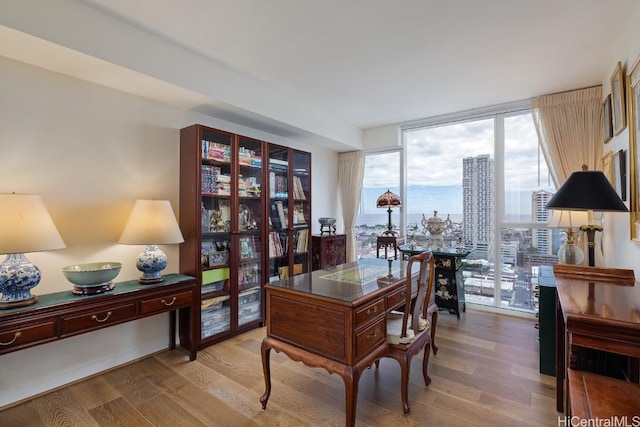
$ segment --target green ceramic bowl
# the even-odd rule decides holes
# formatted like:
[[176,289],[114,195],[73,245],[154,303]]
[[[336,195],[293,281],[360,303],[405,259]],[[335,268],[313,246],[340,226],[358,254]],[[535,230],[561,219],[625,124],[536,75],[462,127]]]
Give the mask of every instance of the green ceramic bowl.
[[94,263],[77,264],[64,267],[62,269],[64,276],[72,283],[79,287],[89,287],[100,286],[108,283],[114,279],[119,274],[122,264],[118,262],[92,262]]

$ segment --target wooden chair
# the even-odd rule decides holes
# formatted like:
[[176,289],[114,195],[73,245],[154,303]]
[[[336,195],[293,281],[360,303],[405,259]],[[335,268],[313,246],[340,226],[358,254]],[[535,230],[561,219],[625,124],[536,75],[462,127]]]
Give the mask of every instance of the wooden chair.
[[[401,395],[404,413],[408,414],[410,410],[408,402],[408,387],[410,372],[411,358],[424,348],[423,363],[423,375],[426,387],[432,381],[427,372],[432,340],[431,335],[431,326],[427,316],[434,285],[434,259],[431,251],[412,256],[408,261],[406,286],[407,286],[405,307],[412,308],[403,312],[392,312],[387,315],[387,332],[388,352],[382,357],[391,357],[399,362],[401,370]],[[419,273],[417,293],[412,286],[412,267],[416,262],[419,266]],[[375,361],[377,367],[379,361]]]

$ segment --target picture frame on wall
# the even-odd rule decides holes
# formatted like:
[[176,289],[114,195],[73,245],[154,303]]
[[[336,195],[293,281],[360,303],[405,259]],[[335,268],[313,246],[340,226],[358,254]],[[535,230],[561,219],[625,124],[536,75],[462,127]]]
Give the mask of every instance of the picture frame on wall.
[[607,178],[611,184],[615,189],[616,181],[616,175],[614,174],[613,157],[613,152],[609,151],[604,155],[601,160],[602,164],[602,171]]
[[602,137],[605,144],[611,140],[613,136],[612,118],[611,105],[611,94],[608,94],[603,103],[602,112],[602,127],[603,133]]
[[614,135],[618,135],[626,126],[625,96],[622,64],[619,60],[610,79],[611,87],[611,107],[613,131]]
[[616,191],[622,200],[626,202],[626,159],[625,150],[618,150],[613,156],[613,170],[615,179],[615,183],[614,187]]
[[632,241],[640,244],[640,177],[638,172],[639,158],[638,142],[640,141],[640,121],[638,113],[638,108],[640,105],[640,57],[638,57],[632,66],[626,77],[628,117],[629,131],[629,180],[630,184],[629,188],[630,214],[630,237]]

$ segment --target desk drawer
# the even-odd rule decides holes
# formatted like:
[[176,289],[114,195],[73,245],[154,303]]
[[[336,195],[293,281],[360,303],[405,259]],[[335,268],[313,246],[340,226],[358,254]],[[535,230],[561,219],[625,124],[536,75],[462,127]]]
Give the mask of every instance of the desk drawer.
[[55,319],[50,319],[41,323],[31,324],[26,324],[13,329],[9,329],[5,331],[0,331],[0,353],[26,346],[34,343],[45,342],[56,337],[56,324]]
[[385,315],[385,304],[384,299],[378,299],[372,303],[356,311],[356,325],[355,327],[357,331],[361,326],[366,324],[378,317]]
[[367,328],[356,334],[356,352],[355,359],[359,360],[364,356],[372,349],[383,343],[386,339],[386,317],[383,317]]
[[183,292],[141,301],[140,306],[140,311],[141,315],[148,315],[154,313],[158,313],[166,311],[170,311],[178,308],[190,305],[192,301],[192,291]]
[[62,320],[62,336],[66,335],[83,332],[95,329],[99,329],[109,325],[125,322],[136,318],[136,305],[132,302],[130,303],[112,307],[102,310],[97,310],[93,312],[87,312],[82,314],[65,317]]
[[406,301],[406,286],[405,286],[386,296],[386,307],[388,311],[398,308],[403,305]]

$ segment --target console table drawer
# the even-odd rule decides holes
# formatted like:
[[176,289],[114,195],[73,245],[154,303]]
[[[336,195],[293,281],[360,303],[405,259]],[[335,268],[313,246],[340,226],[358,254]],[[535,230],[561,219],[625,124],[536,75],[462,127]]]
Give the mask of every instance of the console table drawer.
[[146,315],[168,311],[185,306],[191,305],[192,301],[192,294],[191,290],[186,292],[178,293],[146,300],[142,300],[140,304],[140,311],[142,315]]
[[127,304],[111,307],[103,310],[65,317],[62,320],[62,335],[84,332],[95,329],[99,329],[107,326],[136,319],[136,307],[133,302]]
[[56,324],[55,319],[50,319],[44,322],[33,324],[26,324],[22,327],[15,328],[11,330],[0,331],[0,354],[6,352],[10,351],[35,343],[44,342],[50,339],[55,339],[56,335]]
[[383,317],[367,328],[356,334],[356,353],[355,358],[358,360],[369,352],[371,349],[376,347],[386,340],[386,318]]
[[406,286],[399,289],[388,295],[387,294],[386,300],[387,304],[386,306],[387,310],[391,310],[399,307],[403,305],[406,301]]
[[380,299],[356,311],[356,330],[361,326],[378,317],[384,316],[385,312],[385,308],[384,299]]

